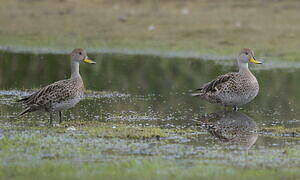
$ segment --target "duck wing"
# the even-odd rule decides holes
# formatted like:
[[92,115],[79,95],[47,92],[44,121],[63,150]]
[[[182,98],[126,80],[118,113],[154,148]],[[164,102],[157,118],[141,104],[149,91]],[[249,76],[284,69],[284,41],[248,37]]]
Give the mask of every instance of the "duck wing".
[[55,98],[54,97],[58,98],[59,94],[64,94],[63,91],[66,91],[66,87],[67,87],[69,83],[68,80],[61,80],[46,86],[40,89],[36,92],[28,96],[17,101],[18,102],[22,102],[27,105],[29,106],[32,105],[40,105],[45,104],[51,100],[51,98]]
[[192,93],[192,96],[200,96],[207,93],[212,92],[216,92],[221,85],[227,82],[233,78],[236,73],[226,73],[228,74],[221,75],[219,76],[215,79],[205,84],[201,87],[195,90],[195,93]]

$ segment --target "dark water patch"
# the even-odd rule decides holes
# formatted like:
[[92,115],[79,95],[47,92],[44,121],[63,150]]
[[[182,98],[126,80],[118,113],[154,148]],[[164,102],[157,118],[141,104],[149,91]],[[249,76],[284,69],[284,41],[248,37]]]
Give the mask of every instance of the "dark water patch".
[[[182,51],[183,52],[178,51],[170,52],[160,52],[162,51],[147,49],[149,50],[132,50],[121,48],[123,49],[87,49],[88,52],[95,54],[115,55],[117,54],[121,56],[144,56],[144,57],[148,56],[156,58],[165,58],[172,59],[176,58],[183,59],[192,59],[197,60],[214,61],[214,63],[224,65],[232,65],[232,60],[235,59],[236,55],[226,56],[221,56],[205,54],[199,54],[201,53]],[[63,50],[58,50],[46,48],[41,48],[35,49],[23,47],[0,46],[0,51],[4,53],[17,54],[34,54],[41,55],[45,54],[54,55],[67,55],[73,50],[69,49]],[[280,69],[289,69],[300,68],[300,64],[299,62],[268,58],[262,58],[262,62],[266,65],[257,68],[263,70]]]

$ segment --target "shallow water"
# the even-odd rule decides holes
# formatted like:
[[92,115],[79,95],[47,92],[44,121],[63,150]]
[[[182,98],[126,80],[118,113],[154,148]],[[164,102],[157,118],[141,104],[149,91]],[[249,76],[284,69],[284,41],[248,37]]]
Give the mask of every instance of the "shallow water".
[[[250,67],[260,83],[260,91],[258,97],[238,112],[223,113],[223,108],[217,105],[213,105],[189,95],[192,90],[221,74],[235,70],[232,61],[219,62],[190,59],[165,58],[135,55],[117,55],[113,54],[93,55],[89,56],[96,61],[97,65],[81,64],[81,73],[87,90],[86,99],[72,109],[65,112],[63,117],[67,121],[73,120],[96,121],[107,123],[116,123],[111,128],[118,128],[118,123],[125,123],[129,126],[146,127],[156,127],[164,129],[171,129],[192,130],[186,137],[176,133],[159,140],[169,140],[167,144],[160,144],[155,139],[150,142],[103,138],[93,139],[94,143],[101,144],[100,151],[105,152],[113,156],[137,156],[160,155],[169,158],[187,158],[194,157],[209,160],[220,159],[238,164],[249,162],[245,158],[242,162],[232,158],[244,159],[236,154],[218,154],[219,149],[253,149],[262,153],[257,156],[257,160],[249,163],[269,163],[265,154],[276,157],[287,148],[295,148],[299,150],[300,134],[300,92],[300,69],[278,69],[266,70],[262,67],[252,66]],[[70,73],[68,56],[45,54],[41,55],[27,54],[14,54],[5,52],[0,54],[0,108],[2,125],[6,130],[0,131],[0,138],[20,131],[26,135],[38,132],[29,128],[47,125],[48,114],[42,113],[32,113],[18,119],[12,117],[16,115],[22,110],[21,106],[16,104],[15,100],[29,94],[37,88],[63,78],[68,78]],[[298,165],[300,159],[299,154],[290,158],[270,158],[272,162],[279,165]],[[77,141],[71,137],[59,135],[63,137],[59,141]],[[8,127],[23,127],[17,130]],[[129,143],[135,148],[127,148]]]

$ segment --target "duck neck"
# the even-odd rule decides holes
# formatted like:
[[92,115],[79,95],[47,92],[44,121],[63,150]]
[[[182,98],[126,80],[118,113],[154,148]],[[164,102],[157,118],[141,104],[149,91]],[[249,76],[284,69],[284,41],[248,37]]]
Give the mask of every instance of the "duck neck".
[[239,72],[239,73],[243,73],[250,74],[248,73],[252,74],[251,73],[248,67],[248,63],[244,63],[238,62]]
[[73,78],[80,77],[79,68],[79,62],[71,60],[71,78]]

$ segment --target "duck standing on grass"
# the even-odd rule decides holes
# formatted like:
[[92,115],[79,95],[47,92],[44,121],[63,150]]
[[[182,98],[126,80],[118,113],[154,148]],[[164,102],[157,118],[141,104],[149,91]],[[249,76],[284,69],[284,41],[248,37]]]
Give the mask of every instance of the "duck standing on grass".
[[219,76],[214,80],[210,82],[205,84],[200,88],[196,90],[197,92],[193,93],[192,96],[198,96],[201,98],[206,100],[211,103],[216,103],[222,105],[226,107],[228,106],[233,107],[234,110],[237,110],[237,106],[243,105],[248,103],[254,99],[257,95],[259,91],[259,85],[255,77],[248,68],[248,63],[250,62],[256,64],[262,64],[262,62],[256,60],[254,56],[254,52],[249,48],[245,48],[241,50],[241,51],[237,59],[238,64],[239,72],[232,72]]
[[45,111],[50,113],[50,123],[52,125],[53,113],[58,111],[60,119],[59,120],[60,124],[62,121],[62,111],[73,107],[83,98],[84,92],[84,85],[81,77],[79,71],[79,65],[81,61],[88,63],[93,64],[97,63],[88,58],[85,49],[77,48],[72,51],[71,56],[71,77],[68,79],[58,81],[51,84],[42,88],[36,92],[29,96],[22,99],[18,100],[18,102],[22,102],[28,107],[24,111],[19,114],[19,116],[31,112],[40,110]]

